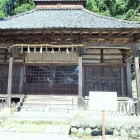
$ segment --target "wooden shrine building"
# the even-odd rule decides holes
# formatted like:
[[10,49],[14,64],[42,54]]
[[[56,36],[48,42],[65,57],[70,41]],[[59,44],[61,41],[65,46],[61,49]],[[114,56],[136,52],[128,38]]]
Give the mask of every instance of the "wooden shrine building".
[[131,64],[135,63],[135,69],[137,88],[137,95],[139,103],[139,115],[140,113],[140,78],[139,61],[140,37],[140,22],[133,22],[120,20],[110,17],[99,15],[86,10],[83,6],[85,2],[84,0],[34,0],[36,4],[36,9],[4,19],[0,19],[0,95],[5,95],[7,98],[7,102],[10,103],[12,95],[16,96],[17,95],[27,95],[31,94],[46,95],[76,95],[85,97],[89,95],[89,91],[116,91],[119,97],[128,97],[132,98],[131,73]]

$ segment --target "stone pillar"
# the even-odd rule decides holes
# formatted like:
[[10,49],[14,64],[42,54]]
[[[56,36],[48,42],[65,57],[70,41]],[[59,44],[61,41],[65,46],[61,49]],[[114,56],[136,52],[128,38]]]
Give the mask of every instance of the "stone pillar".
[[12,78],[13,68],[14,54],[14,48],[10,48],[10,54],[9,63],[9,67],[8,80],[7,93],[7,106],[10,107],[11,105],[11,100],[12,86]]
[[139,62],[139,55],[138,48],[135,41],[134,41],[133,45],[134,51],[134,62],[135,68],[136,82],[137,93],[138,103],[138,115],[140,115],[140,75]]

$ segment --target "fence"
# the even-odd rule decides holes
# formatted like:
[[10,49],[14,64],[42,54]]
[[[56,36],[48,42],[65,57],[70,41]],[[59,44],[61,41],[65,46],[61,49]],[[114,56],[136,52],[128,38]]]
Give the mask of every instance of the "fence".
[[[120,115],[133,116],[137,115],[138,109],[138,101],[131,98],[125,97],[118,97],[117,101],[118,103],[118,107],[116,112],[107,112],[107,114],[118,115]],[[89,110],[88,109],[89,96],[85,96],[85,109]]]

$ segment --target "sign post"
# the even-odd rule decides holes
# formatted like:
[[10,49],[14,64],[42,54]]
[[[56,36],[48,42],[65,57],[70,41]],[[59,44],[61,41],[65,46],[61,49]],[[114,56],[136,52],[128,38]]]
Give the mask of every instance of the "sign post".
[[102,140],[105,140],[105,113],[106,112],[102,111]]
[[102,113],[102,140],[105,140],[105,111],[117,111],[117,92],[102,92],[90,91],[89,94],[89,110],[94,111],[101,111]]

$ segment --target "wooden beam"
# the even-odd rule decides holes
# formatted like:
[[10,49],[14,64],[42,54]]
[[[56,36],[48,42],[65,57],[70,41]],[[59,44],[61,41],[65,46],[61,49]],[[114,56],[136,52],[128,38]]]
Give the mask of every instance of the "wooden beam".
[[85,46],[85,48],[90,48],[88,49],[93,48],[109,48],[114,49],[112,48],[117,49],[115,48],[119,49],[123,49],[121,48],[125,49],[129,49],[132,48],[132,43],[113,43],[109,41],[105,43],[87,43]]
[[124,31],[124,28],[100,28],[102,29],[94,28],[96,29],[92,28],[93,29],[89,28],[90,29],[84,28],[85,29],[77,28],[78,29],[68,28],[67,30],[65,29],[54,29],[56,30],[49,28],[51,29],[30,29],[26,30],[20,29],[14,29],[4,30],[0,30],[1,34],[5,33],[10,34],[38,34],[36,33],[41,34],[56,33],[61,33],[59,32],[66,33],[72,33],[70,32],[74,33],[74,32],[78,33],[82,33],[87,32],[88,34],[92,32],[93,33],[98,33],[105,32],[110,34],[113,33],[111,34],[116,34],[125,33],[126,35],[126,31],[129,35],[130,33],[137,34],[140,32],[140,29],[138,28],[126,28]]
[[11,48],[10,51],[10,56],[9,63],[9,67],[8,80],[7,93],[7,104],[9,108],[11,105],[11,101],[12,87],[12,78],[13,68],[14,54],[14,48]]
[[3,48],[7,48],[12,45],[14,44],[11,43],[0,43],[0,49]]
[[130,50],[129,50],[125,53],[124,54],[124,60],[126,61],[130,60],[133,56],[133,52],[131,48]]
[[65,47],[63,48],[70,47],[82,47],[85,45],[83,44],[69,44],[65,45],[61,44],[63,45],[55,44],[49,44],[45,43],[47,44],[17,44],[10,46],[10,48],[15,47],[24,47],[22,48],[27,47],[25,48],[30,47],[53,47],[58,48],[63,47],[61,48]]
[[126,60],[126,68],[127,82],[127,93],[130,98],[132,98],[132,85],[131,72],[131,64],[129,59],[127,62]]
[[[110,63],[92,63],[92,66],[126,66],[126,64],[124,63],[112,63],[114,64]],[[82,65],[90,65],[91,67],[91,63],[85,63]]]
[[134,52],[134,60],[135,68],[136,82],[137,93],[138,103],[138,114],[140,117],[140,74],[139,61],[139,57],[138,48],[136,43],[135,40],[133,44]]
[[[29,41],[36,39],[34,38],[41,40],[47,38],[46,41],[49,39],[55,40],[58,39],[64,40],[68,38],[79,40],[77,39],[82,38],[80,39],[85,40],[89,39],[87,40],[100,39],[109,40],[120,39],[118,40],[123,39],[123,40],[125,39],[127,41],[131,41],[132,43],[133,35],[107,35],[93,34],[89,35],[89,33],[85,34],[67,34],[61,35],[61,33],[56,35],[49,34],[43,35],[39,34],[31,35],[25,34],[27,35],[21,34],[17,34],[16,36],[14,31],[14,35],[10,34],[12,35],[8,34],[10,35],[0,35],[0,38],[4,40],[6,40],[8,37],[8,40],[31,40]],[[140,35],[137,35],[138,38],[140,38]]]

